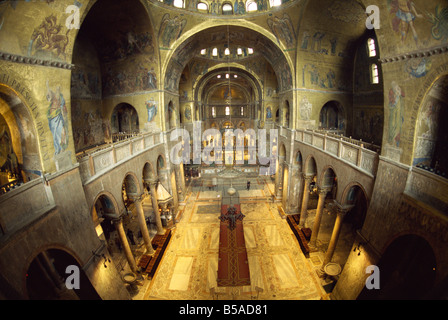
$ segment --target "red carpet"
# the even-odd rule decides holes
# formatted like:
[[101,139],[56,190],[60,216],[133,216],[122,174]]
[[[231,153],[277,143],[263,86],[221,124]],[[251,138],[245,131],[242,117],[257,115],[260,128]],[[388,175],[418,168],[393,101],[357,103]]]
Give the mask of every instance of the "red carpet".
[[[220,239],[218,270],[218,277],[217,281],[218,287],[231,286],[243,286],[250,285],[250,278],[249,267],[246,248],[245,245],[242,216],[237,219],[228,212],[229,206],[227,205],[221,205]],[[240,204],[232,206],[236,209],[236,214],[240,214]]]

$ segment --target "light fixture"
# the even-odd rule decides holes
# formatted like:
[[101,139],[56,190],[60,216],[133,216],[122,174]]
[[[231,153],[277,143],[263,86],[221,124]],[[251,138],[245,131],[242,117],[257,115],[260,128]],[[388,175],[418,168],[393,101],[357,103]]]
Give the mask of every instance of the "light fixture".
[[358,254],[356,255],[360,256],[361,254],[361,247],[365,244],[361,242],[360,243],[359,241],[358,246],[355,247],[353,251],[354,252],[358,251]]

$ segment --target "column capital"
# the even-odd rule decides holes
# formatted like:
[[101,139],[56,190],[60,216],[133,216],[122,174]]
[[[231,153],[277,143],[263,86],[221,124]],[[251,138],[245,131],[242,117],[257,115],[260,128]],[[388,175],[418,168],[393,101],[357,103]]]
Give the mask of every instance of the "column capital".
[[343,217],[355,206],[353,205],[346,205],[340,204],[337,200],[333,200],[333,204],[332,202],[329,206],[330,207],[332,212],[336,212],[339,215]]
[[140,194],[128,193],[127,195],[129,199],[135,202],[137,201],[141,201],[142,199],[142,195],[144,194]]
[[154,185],[158,183],[158,179],[156,178],[148,178],[150,179],[146,178],[148,179],[144,179],[144,182],[149,184],[150,186]]
[[327,187],[327,186],[325,187],[318,187],[318,192],[319,196],[321,195],[326,196],[328,192],[329,193],[331,191],[332,187]]
[[311,182],[311,181],[314,177],[314,175],[310,175],[305,173],[302,173],[302,175],[305,181],[307,182]]

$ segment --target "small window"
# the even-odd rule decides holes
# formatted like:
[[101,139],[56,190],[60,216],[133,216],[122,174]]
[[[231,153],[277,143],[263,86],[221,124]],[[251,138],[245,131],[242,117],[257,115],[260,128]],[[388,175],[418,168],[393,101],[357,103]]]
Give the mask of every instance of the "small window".
[[213,48],[212,53],[212,54],[215,58],[218,54],[218,49],[217,48]]
[[229,74],[227,74],[225,75],[226,79],[229,79]]
[[237,53],[238,55],[242,55],[242,49],[241,48],[237,48]]
[[230,55],[230,49],[229,48],[225,48],[225,53],[224,51],[225,55]]
[[231,107],[227,106],[225,108],[225,115],[228,115],[226,116],[230,115],[230,108]]
[[243,115],[244,117],[244,106],[243,108],[242,106],[240,111],[242,112],[240,112],[242,117]]
[[247,6],[246,11],[249,12],[253,12],[258,10],[258,6],[256,2],[254,1],[248,1],[246,5]]
[[227,3],[225,3],[224,5],[223,3],[222,9],[222,13],[225,14],[233,14],[233,8],[231,4]]
[[203,2],[199,2],[197,5],[197,9],[200,10],[204,11],[208,11],[208,6],[207,4]]
[[248,48],[248,52],[250,55],[254,53],[254,52],[253,48]]
[[212,117],[215,118],[216,116],[216,111],[215,107],[212,107]]
[[207,49],[202,49],[200,52],[201,55],[206,55]]
[[376,50],[375,40],[371,38],[369,38],[368,41],[368,47],[369,53],[369,57],[375,57],[377,55]]
[[217,75],[217,78],[220,79],[221,79],[221,75]]
[[378,84],[379,82],[379,77],[378,66],[376,64],[372,64],[371,69],[371,80],[372,84]]
[[270,5],[271,7],[280,6],[282,4],[282,0],[270,0]]
[[173,3],[174,7],[181,8],[185,7],[184,6],[184,1],[182,0],[174,0]]

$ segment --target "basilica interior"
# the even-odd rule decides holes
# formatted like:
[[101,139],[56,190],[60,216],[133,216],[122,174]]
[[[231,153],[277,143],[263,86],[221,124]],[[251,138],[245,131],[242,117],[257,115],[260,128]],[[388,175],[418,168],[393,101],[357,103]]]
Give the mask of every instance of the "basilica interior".
[[448,299],[448,130],[442,125],[448,121],[448,3],[444,0],[89,0],[1,0],[0,7],[0,299],[7,300],[415,300]]

